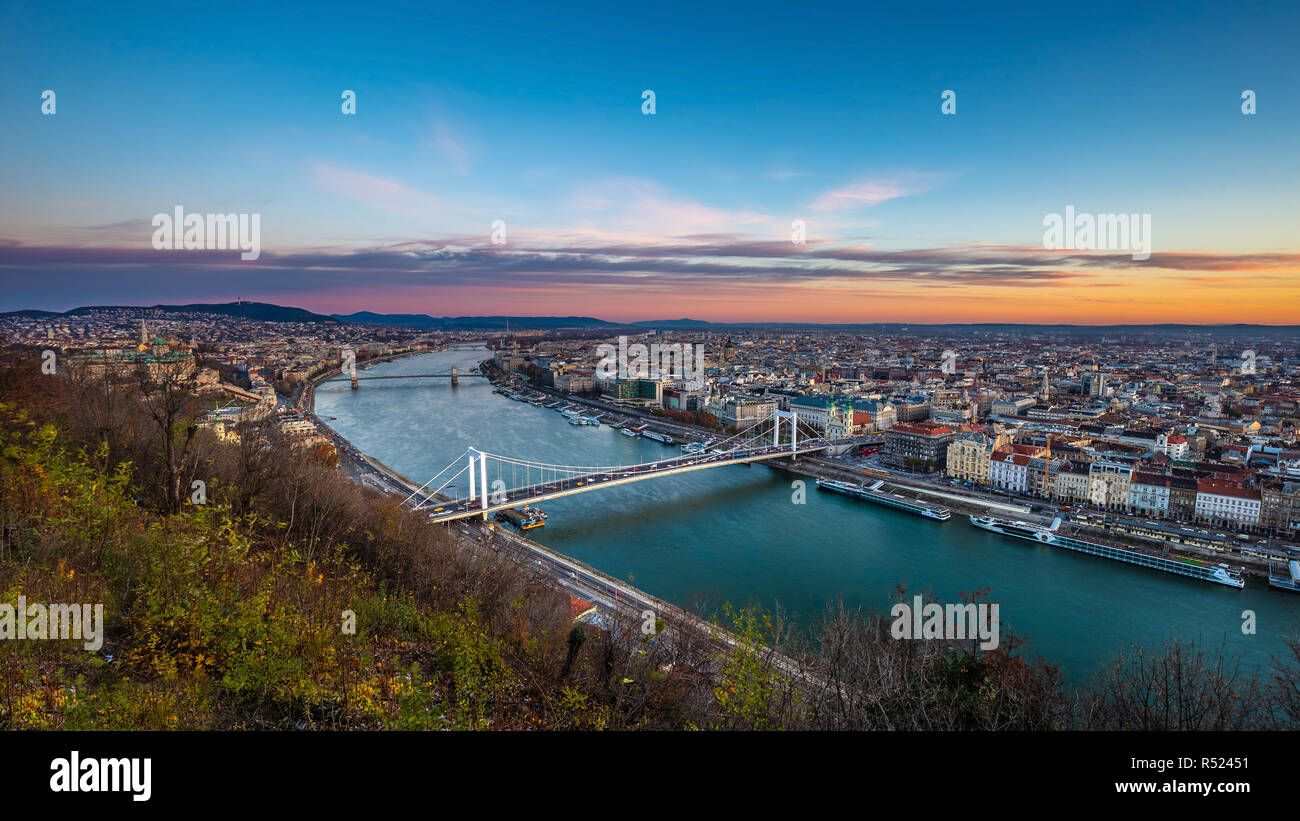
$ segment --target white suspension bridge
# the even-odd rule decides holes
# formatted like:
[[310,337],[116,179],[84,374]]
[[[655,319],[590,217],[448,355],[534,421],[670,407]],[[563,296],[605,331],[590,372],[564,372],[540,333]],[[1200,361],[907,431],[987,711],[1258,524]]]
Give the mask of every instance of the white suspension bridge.
[[[696,452],[661,460],[630,465],[610,466],[559,465],[493,454],[472,447],[403,500],[412,509],[429,511],[431,520],[442,522],[487,515],[493,512],[605,488],[706,469],[789,457],[797,458],[798,454],[818,452],[852,440],[825,440],[803,424],[805,438],[800,438],[801,425],[795,412],[777,411],[773,417]],[[441,491],[456,488],[458,479],[468,473],[468,495],[450,499]],[[463,462],[459,470],[435,486],[439,479]]]

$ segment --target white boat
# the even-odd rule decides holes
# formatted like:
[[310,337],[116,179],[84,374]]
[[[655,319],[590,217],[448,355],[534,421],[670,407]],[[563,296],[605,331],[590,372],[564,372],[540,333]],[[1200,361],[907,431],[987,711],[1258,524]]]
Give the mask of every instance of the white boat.
[[1025,521],[973,515],[968,518],[977,527],[1012,537],[1080,552],[1237,588],[1244,588],[1245,582],[1241,570],[1231,568],[1225,563],[1212,564],[1207,561],[1173,555],[1135,546],[1100,542],[1058,532],[1062,519],[1056,518],[1049,527]]

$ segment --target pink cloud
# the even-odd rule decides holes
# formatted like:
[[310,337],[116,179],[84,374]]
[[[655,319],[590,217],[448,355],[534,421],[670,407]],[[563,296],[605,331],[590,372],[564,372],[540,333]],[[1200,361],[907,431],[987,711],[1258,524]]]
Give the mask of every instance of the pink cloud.
[[893,199],[925,192],[937,185],[939,175],[932,173],[917,173],[913,172],[890,178],[874,178],[851,183],[821,194],[808,207],[815,211],[838,211],[872,207]]

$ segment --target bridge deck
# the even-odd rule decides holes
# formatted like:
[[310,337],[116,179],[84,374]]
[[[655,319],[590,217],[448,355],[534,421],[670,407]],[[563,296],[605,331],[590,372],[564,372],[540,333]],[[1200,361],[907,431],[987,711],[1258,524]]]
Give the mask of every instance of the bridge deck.
[[[540,482],[507,491],[504,501],[496,502],[490,501],[486,509],[481,507],[481,489],[479,499],[460,498],[442,503],[431,502],[421,503],[420,508],[435,507],[435,512],[430,517],[433,521],[442,522],[487,514],[501,510],[630,483],[716,467],[783,458],[796,455],[788,446],[746,449],[745,455],[722,454],[709,456],[705,454],[691,455],[662,461],[662,467],[646,469],[645,465],[622,468],[617,467],[549,482]],[[801,443],[796,454],[814,453],[825,449],[831,444],[817,443],[805,446]]]
[[[449,378],[453,375],[449,373],[384,375],[356,376],[357,381],[370,380],[426,378]],[[490,378],[485,374],[474,372],[456,373],[457,378]],[[351,377],[342,375],[325,380],[327,382],[350,381]]]

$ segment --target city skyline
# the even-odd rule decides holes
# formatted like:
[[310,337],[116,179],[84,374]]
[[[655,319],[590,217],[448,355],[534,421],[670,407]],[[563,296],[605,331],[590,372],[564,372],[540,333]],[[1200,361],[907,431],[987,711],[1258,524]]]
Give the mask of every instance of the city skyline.
[[[1265,10],[1246,20],[1215,4],[1171,20],[1157,6],[1091,7],[1071,12],[1069,38],[1038,35],[1058,13],[1025,5],[998,17],[953,6],[936,13],[899,10],[886,20],[849,7],[825,16],[788,15],[779,36],[763,21],[690,6],[701,35],[668,10],[647,19],[600,7],[559,18],[521,6],[443,12],[403,6],[401,31],[358,24],[329,6],[310,19],[263,12],[251,42],[203,16],[175,19],[86,7],[77,21],[43,21],[29,5],[4,12],[15,39],[5,51],[0,106],[15,113],[1,136],[0,309],[64,310],[86,304],[223,302],[243,297],[331,314],[365,310],[436,315],[586,315],[621,321],[676,315],[721,322],[1287,323],[1300,312],[1300,252],[1293,235],[1300,94],[1272,80],[1295,68],[1283,32],[1295,29],[1295,9]],[[150,246],[152,216],[180,206],[197,213],[261,214],[263,251],[254,261],[228,251],[159,251]],[[1150,259],[1120,249],[1079,251],[1044,248],[1044,219],[1066,211],[1150,216]],[[195,81],[186,93],[167,93],[166,77]],[[1257,94],[1258,113],[1243,114],[1242,91]],[[56,113],[41,114],[46,89],[57,92]],[[355,114],[342,113],[344,90],[355,92]],[[947,90],[955,91],[955,114],[940,110]],[[805,244],[791,242],[795,220],[804,222]],[[130,43],[130,60],[104,43]],[[654,91],[655,112],[643,113],[646,90]],[[567,55],[556,42],[590,44]],[[233,53],[257,58],[227,66]]]

